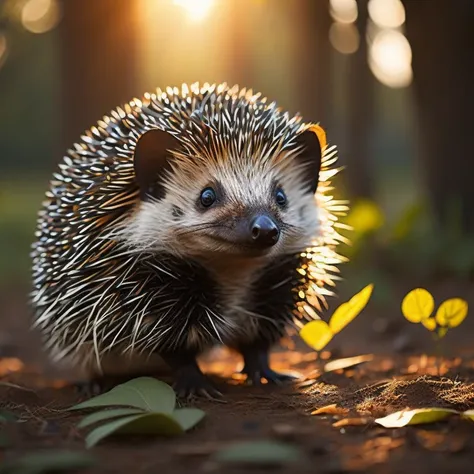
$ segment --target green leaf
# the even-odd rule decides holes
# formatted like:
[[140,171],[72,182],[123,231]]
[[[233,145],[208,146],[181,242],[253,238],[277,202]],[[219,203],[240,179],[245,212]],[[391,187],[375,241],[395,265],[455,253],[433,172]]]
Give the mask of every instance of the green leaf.
[[86,438],[86,447],[90,448],[94,446],[103,439],[111,435],[121,434],[148,435],[161,435],[170,436],[182,434],[184,431],[180,424],[173,417],[168,414],[158,413],[150,413],[130,416],[109,422],[96,428],[89,433]]
[[104,406],[130,406],[135,408],[139,408],[148,412],[158,412],[171,414],[175,408],[176,398],[174,390],[167,384],[150,377],[140,377],[117,386],[110,391],[79,404],[71,408],[74,410]]
[[55,472],[68,472],[72,470],[85,469],[92,467],[95,463],[95,458],[88,453],[68,451],[49,451],[26,454],[22,458],[3,465],[0,470],[0,474],[39,474]]
[[303,456],[299,449],[289,444],[273,441],[250,441],[237,443],[216,453],[213,457],[213,459],[220,462],[277,465],[296,462],[303,458]]
[[83,428],[102,421],[109,420],[120,417],[140,414],[144,414],[143,410],[132,408],[118,408],[116,409],[111,409],[99,411],[86,416],[82,419],[78,425],[78,428]]
[[184,431],[188,430],[200,422],[205,416],[205,412],[199,409],[195,408],[181,408],[175,410],[172,415],[174,419],[178,422]]
[[405,410],[393,413],[385,417],[376,419],[375,422],[387,428],[394,428],[403,427],[408,425],[412,425],[433,423],[444,419],[454,414],[458,414],[457,410],[437,408],[421,408],[419,409]]

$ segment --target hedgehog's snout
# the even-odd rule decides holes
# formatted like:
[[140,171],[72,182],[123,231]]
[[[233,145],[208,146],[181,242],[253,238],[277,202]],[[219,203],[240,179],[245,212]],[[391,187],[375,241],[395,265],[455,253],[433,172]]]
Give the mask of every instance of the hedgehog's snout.
[[270,247],[274,245],[278,242],[280,235],[280,230],[278,226],[271,218],[266,215],[259,215],[252,221],[250,231],[252,240],[255,245],[263,248]]

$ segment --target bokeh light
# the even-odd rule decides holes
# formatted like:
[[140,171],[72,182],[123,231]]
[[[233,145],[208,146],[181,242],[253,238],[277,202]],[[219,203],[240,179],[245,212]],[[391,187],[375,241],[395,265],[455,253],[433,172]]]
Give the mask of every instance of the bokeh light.
[[182,7],[186,10],[188,14],[191,19],[196,21],[201,20],[207,16],[210,10],[214,0],[175,0],[174,3]]
[[336,22],[345,23],[352,23],[356,21],[358,14],[358,9],[357,5],[356,0],[330,0],[330,13],[332,17]]
[[336,22],[331,25],[329,33],[329,39],[332,46],[339,52],[343,54],[351,54],[357,51],[360,39],[358,31],[354,24]]
[[412,69],[412,54],[410,44],[404,35],[398,31],[394,30],[381,30],[376,35],[370,47],[369,54],[369,64],[373,73],[378,80],[385,85],[392,88],[399,88],[408,86],[411,83],[413,74]]
[[369,0],[368,5],[368,11],[371,19],[379,28],[397,28],[403,25],[405,21],[405,9],[401,1],[402,0]]
[[8,48],[7,47],[7,41],[5,35],[4,35],[0,33],[0,69],[6,60]]
[[47,32],[54,28],[59,23],[60,17],[60,7],[57,0],[28,0],[24,5],[21,12],[21,23],[25,29],[33,33],[39,34]]

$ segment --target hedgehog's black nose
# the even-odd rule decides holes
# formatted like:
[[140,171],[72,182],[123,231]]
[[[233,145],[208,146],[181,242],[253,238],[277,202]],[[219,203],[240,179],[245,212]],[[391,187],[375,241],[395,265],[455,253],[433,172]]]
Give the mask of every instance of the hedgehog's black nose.
[[254,243],[255,244],[261,247],[270,247],[274,245],[278,242],[280,234],[280,230],[276,224],[272,219],[265,215],[260,215],[254,219],[251,225],[251,236]]

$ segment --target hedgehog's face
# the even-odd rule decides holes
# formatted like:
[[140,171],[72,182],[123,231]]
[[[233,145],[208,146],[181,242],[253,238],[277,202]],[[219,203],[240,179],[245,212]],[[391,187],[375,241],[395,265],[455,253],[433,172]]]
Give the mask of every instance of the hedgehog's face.
[[[245,157],[236,161],[229,158],[203,161],[197,166],[189,166],[189,162],[174,161],[163,184],[147,181],[147,194],[152,196],[144,199],[135,220],[138,245],[159,251],[166,250],[187,257],[213,256],[274,257],[301,252],[309,246],[318,233],[319,213],[314,195],[318,182],[321,158],[319,142],[315,134],[308,131],[301,134],[301,150],[291,156],[274,156],[265,166],[259,165],[259,157]],[[167,144],[167,149],[172,149],[172,144]]]

